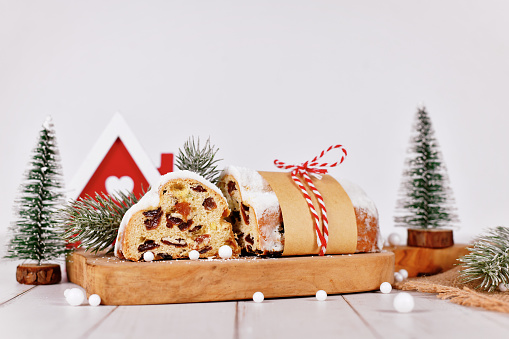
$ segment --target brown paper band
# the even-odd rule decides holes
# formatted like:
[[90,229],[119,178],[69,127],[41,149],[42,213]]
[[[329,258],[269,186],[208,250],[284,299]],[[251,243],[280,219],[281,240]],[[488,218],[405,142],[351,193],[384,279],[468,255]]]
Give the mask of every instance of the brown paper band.
[[[283,256],[302,255],[310,255],[319,253],[313,219],[308,206],[300,190],[296,185],[288,172],[259,172],[269,184],[278,198],[283,217],[285,237]],[[327,254],[340,254],[355,253],[357,245],[357,228],[355,212],[351,200],[340,184],[332,176],[324,175],[321,180],[315,178],[311,179],[322,196],[326,207],[329,224],[329,238],[327,248]],[[318,203],[312,192],[308,190],[316,210],[320,211]]]

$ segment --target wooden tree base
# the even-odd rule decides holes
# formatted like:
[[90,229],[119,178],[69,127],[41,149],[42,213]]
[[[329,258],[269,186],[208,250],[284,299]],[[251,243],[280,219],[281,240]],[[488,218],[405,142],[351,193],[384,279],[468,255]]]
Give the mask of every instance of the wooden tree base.
[[453,230],[433,229],[413,229],[409,228],[408,230],[407,245],[410,246],[430,248],[445,248],[450,247],[454,245],[453,236]]
[[40,265],[34,264],[23,264],[18,266],[17,265],[16,277],[17,281],[21,284],[34,285],[40,285],[55,284],[61,282],[61,272],[60,265],[56,264],[44,264]]

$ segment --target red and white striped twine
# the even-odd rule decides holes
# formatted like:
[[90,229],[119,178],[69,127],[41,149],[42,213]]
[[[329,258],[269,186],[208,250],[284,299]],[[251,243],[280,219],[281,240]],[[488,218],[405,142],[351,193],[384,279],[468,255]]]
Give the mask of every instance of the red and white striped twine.
[[[310,211],[314,219],[314,224],[317,237],[317,244],[320,249],[320,255],[325,256],[329,233],[328,230],[328,222],[326,208],[322,196],[312,181],[309,175],[310,174],[321,180],[321,175],[328,173],[327,167],[329,168],[334,167],[342,163],[347,155],[347,152],[342,145],[333,145],[323,151],[317,156],[310,161],[306,161],[300,165],[288,165],[283,162],[276,159],[274,163],[278,168],[285,169],[290,169],[292,178],[297,186],[299,187],[308,205]],[[331,164],[316,162],[328,152],[338,148],[343,152],[340,161]],[[310,197],[306,190],[305,186],[299,178],[298,175],[302,176],[316,198],[320,206],[323,226],[323,233],[320,226],[319,217]]]

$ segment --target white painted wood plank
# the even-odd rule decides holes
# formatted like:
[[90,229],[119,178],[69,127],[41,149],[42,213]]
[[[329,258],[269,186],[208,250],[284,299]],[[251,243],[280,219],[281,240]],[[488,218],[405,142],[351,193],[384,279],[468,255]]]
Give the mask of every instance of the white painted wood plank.
[[219,338],[223,339],[234,338],[236,306],[236,302],[213,302],[209,303],[197,303],[162,305],[124,306],[120,306],[105,319],[102,323],[87,334],[94,338],[104,337],[109,339],[122,338],[137,338],[141,339],[152,338],[197,338],[204,339]]
[[0,305],[9,300],[29,290],[35,286],[19,284],[16,280],[16,267],[22,262],[16,261],[0,260]]
[[379,292],[352,294],[344,295],[345,300],[355,309],[379,338],[471,338],[475,337],[482,338],[490,337],[497,338],[507,336],[509,327],[509,315],[486,311],[455,304],[445,300],[440,300],[433,294],[410,292],[414,297],[415,307],[411,313],[397,313],[393,307],[393,300],[399,291],[394,291],[390,294],[383,294]]
[[268,299],[261,303],[255,303],[251,301],[239,302],[238,317],[238,338],[242,339],[249,338],[318,338],[322,339],[329,338],[351,337],[362,338],[375,338],[358,316],[344,300],[341,296],[329,296],[326,301],[320,302],[313,298]]
[[93,307],[86,305],[73,307],[68,304],[64,296],[64,290],[78,285],[67,283],[53,285],[37,286],[20,296],[0,305],[0,325],[2,338],[78,338],[101,322],[116,306],[110,306]]

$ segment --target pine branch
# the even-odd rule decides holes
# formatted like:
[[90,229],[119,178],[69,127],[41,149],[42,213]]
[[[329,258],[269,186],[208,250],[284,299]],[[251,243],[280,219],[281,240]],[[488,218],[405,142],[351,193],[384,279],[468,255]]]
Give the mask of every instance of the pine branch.
[[121,192],[117,192],[114,198],[103,193],[101,194],[96,193],[95,198],[88,196],[73,201],[60,211],[58,218],[61,226],[64,230],[63,238],[69,243],[74,243],[79,242],[78,247],[82,247],[87,251],[91,251],[95,253],[106,249],[113,244],[116,238],[119,226],[126,211],[140,200],[132,192],[128,194]]
[[471,281],[480,280],[480,284],[476,287],[485,290],[492,291],[498,287],[501,283],[509,284],[509,228],[500,226],[488,230],[487,234],[483,235],[475,242],[473,247],[469,249],[470,253],[459,259],[463,267],[459,275],[465,283]]
[[199,174],[211,182],[215,184],[217,183],[220,172],[217,168],[217,163],[223,159],[214,159],[219,149],[210,144],[210,137],[206,142],[204,147],[200,149],[200,142],[199,137],[195,144],[194,136],[187,140],[181,149],[179,149],[179,153],[176,158],[176,167],[182,170],[188,170]]

